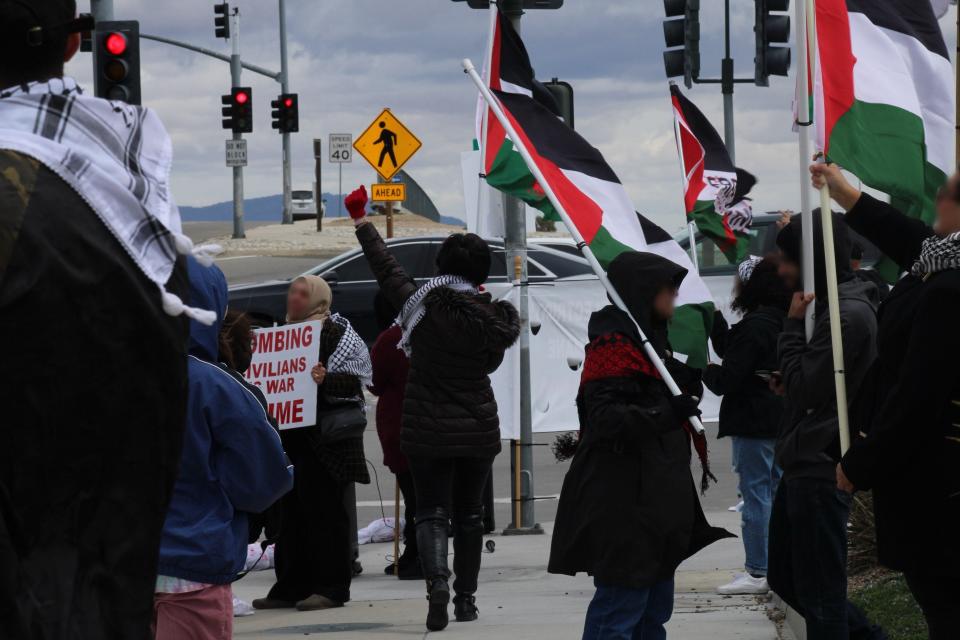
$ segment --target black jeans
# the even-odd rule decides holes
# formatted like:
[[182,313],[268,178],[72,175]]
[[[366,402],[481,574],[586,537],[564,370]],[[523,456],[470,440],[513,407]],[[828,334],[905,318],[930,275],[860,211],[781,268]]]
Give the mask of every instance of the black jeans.
[[322,595],[336,602],[344,603],[350,600],[350,589],[353,573],[353,541],[357,536],[356,530],[351,528],[350,517],[346,506],[347,484],[339,481],[327,472],[307,442],[297,433],[285,434],[284,443],[294,468],[294,488],[282,500],[282,523],[275,549],[275,569],[277,581],[269,593],[270,598],[292,602],[302,600],[314,594]]
[[905,577],[910,590],[922,610],[928,626],[929,640],[942,640],[953,639],[957,637],[960,624],[960,604],[960,587],[955,576],[950,577],[929,575],[917,573],[908,573]]
[[835,481],[809,478],[795,478],[782,480],[777,491],[772,510],[769,532],[768,577],[771,588],[788,604],[805,618],[808,640],[847,640],[849,636],[847,605],[847,538],[846,531],[852,500],[850,495],[837,489]]
[[472,594],[476,591],[483,544],[483,495],[492,464],[492,458],[434,458],[418,457],[409,459],[415,484],[417,504],[417,533],[421,562],[426,577],[449,577],[450,573],[447,563],[448,520],[452,517],[454,528],[454,571],[456,578],[453,587],[458,594]]
[[412,561],[416,561],[418,554],[416,530],[416,518],[417,502],[413,474],[409,471],[395,474],[405,506],[404,514],[405,524],[403,531],[403,537],[405,545],[404,555]]

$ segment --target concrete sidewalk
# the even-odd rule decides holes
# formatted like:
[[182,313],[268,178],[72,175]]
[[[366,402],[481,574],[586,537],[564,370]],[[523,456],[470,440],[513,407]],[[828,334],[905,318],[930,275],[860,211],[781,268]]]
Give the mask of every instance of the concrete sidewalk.
[[[545,573],[549,549],[549,535],[528,537],[491,537],[496,543],[495,553],[484,553],[478,598],[481,620],[471,623],[452,623],[442,636],[454,640],[502,638],[529,640],[580,640],[584,615],[593,591],[591,580],[585,576],[572,578]],[[261,611],[250,617],[235,619],[234,636],[239,639],[265,639],[333,633],[337,640],[425,637],[424,623],[427,606],[423,581],[399,581],[382,573],[388,555],[393,553],[392,543],[360,547],[364,574],[352,583],[352,602],[342,609],[322,612]],[[753,597],[720,597],[713,590],[741,567],[743,551],[739,539],[719,541],[681,566],[677,576],[675,614],[668,627],[670,638],[688,640],[778,640],[777,627],[767,618],[768,605]],[[235,595],[248,601],[266,594],[274,578],[272,571],[253,573],[234,585]],[[724,512],[707,513],[711,523],[739,533],[739,514]]]

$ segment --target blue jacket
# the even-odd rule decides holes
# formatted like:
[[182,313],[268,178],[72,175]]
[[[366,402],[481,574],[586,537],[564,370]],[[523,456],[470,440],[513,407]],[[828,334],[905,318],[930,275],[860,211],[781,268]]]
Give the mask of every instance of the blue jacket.
[[165,522],[160,549],[159,574],[210,584],[225,584],[233,581],[245,563],[248,532],[247,513],[261,513],[293,487],[293,477],[278,435],[268,421],[263,407],[253,394],[217,364],[218,336],[227,304],[227,285],[223,273],[216,267],[206,268],[189,259],[190,305],[215,311],[220,320],[208,327],[191,320],[191,341],[188,359],[188,391],[187,414],[180,468]]

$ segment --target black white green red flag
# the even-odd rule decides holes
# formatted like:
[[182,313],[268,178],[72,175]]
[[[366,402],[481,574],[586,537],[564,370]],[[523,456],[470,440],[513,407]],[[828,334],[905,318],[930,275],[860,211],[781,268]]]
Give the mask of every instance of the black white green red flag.
[[[707,361],[707,339],[712,323],[714,305],[711,295],[683,250],[664,230],[638,214],[624,187],[601,153],[559,118],[553,102],[542,95],[547,91],[537,83],[523,42],[506,18],[493,9],[490,55],[485,66],[486,82],[520,140],[579,233],[604,268],[621,252],[633,250],[657,253],[687,269],[689,273],[680,290],[677,313],[669,336],[676,352],[687,355],[690,365],[704,367]],[[512,144],[499,120],[487,109],[480,121],[480,136],[486,180],[491,186],[517,197],[547,214],[557,215],[544,191]]]
[[731,263],[737,264],[748,256],[750,239],[749,230],[753,217],[751,200],[747,196],[757,180],[749,173],[735,167],[719,134],[702,112],[675,85],[671,85],[671,96],[674,114],[677,147],[684,178],[684,202],[688,221],[694,221],[701,233],[713,240]]
[[814,123],[819,147],[829,159],[857,176],[864,184],[889,194],[893,203],[906,212],[929,222],[933,220],[936,192],[953,170],[955,130],[955,95],[953,70],[940,26],[931,2],[912,0],[815,0],[815,24]]

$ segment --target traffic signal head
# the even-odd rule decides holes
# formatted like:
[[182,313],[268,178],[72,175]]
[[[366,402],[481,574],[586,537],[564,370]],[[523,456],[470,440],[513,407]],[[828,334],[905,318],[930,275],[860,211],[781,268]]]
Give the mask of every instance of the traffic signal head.
[[272,127],[282,133],[295,133],[299,131],[299,117],[298,94],[281,94],[278,99],[271,102],[272,112]]
[[791,51],[787,44],[790,38],[791,25],[790,18],[785,12],[789,12],[789,0],[756,0],[756,20],[754,29],[756,35],[755,84],[759,86],[769,86],[769,75],[787,76],[791,61]]
[[248,87],[234,87],[229,95],[222,96],[223,110],[223,128],[238,133],[249,133],[253,130],[252,107],[252,89]]
[[95,79],[95,92],[97,97],[125,102],[136,105],[141,104],[139,33],[139,23],[135,21],[102,21],[97,24],[94,49],[96,70]]
[[229,19],[230,5],[227,3],[214,4],[215,22],[215,35],[219,38],[229,39],[231,35],[230,30],[230,17]]
[[700,54],[699,50],[700,32],[699,16],[700,0],[664,0],[665,15],[668,19],[664,21],[663,26],[665,43],[668,50],[664,52],[664,63],[667,77],[684,77],[685,84],[689,89],[699,76],[700,66]]
[[554,78],[549,82],[543,84],[550,92],[556,101],[560,111],[561,116],[566,124],[572,129],[574,128],[574,90],[571,84]]

